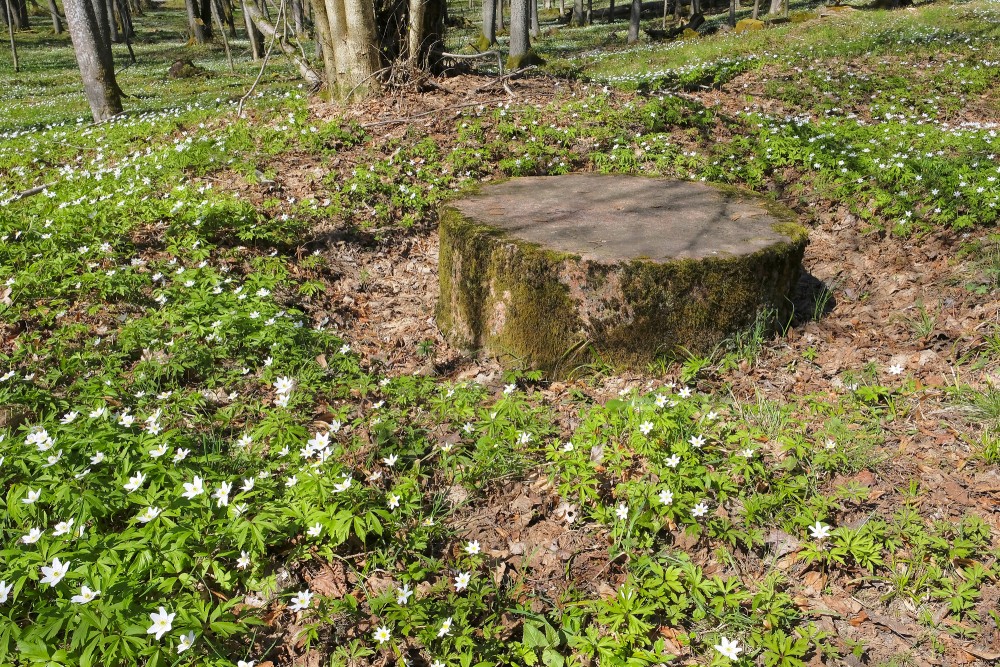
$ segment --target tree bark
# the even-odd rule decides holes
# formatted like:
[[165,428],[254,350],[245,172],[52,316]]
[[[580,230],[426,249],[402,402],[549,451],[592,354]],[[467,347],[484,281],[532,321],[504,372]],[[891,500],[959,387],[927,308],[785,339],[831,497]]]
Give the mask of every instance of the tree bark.
[[273,39],[279,47],[296,65],[301,75],[312,88],[317,89],[323,85],[323,79],[311,67],[307,61],[300,56],[294,47],[290,45],[282,35],[278,34],[275,27],[265,20],[259,9],[251,3],[245,3],[244,8],[249,17],[266,38]]
[[65,0],[64,6],[68,27],[84,85],[86,95],[95,121],[100,122],[122,113],[121,91],[115,79],[113,57],[108,34],[103,30],[99,15],[103,13],[103,7],[90,0]]
[[294,23],[296,37],[299,38],[305,34],[305,21],[303,7],[301,0],[291,0],[291,11]]
[[263,35],[259,31],[247,12],[247,7],[246,0],[241,0],[241,7],[243,14],[250,43],[252,56],[255,61],[260,60],[264,55]]
[[424,28],[427,0],[409,0],[408,51],[408,61],[412,66],[417,67],[421,66],[422,45],[425,39]]
[[20,71],[19,62],[14,35],[14,25],[12,15],[13,14],[10,0],[5,0],[4,5],[0,10],[8,29],[9,39],[13,63],[13,69],[15,73]]
[[380,87],[374,79],[374,74],[379,68],[379,54],[377,46],[374,7],[371,0],[343,0],[346,18],[346,41],[349,54],[347,78],[341,81],[341,86],[346,89],[348,97],[358,96],[364,97],[372,90]]
[[213,38],[212,15],[212,8],[211,6],[212,0],[200,0],[197,5],[199,16],[206,40],[210,40]]
[[607,18],[607,22],[609,23],[613,22],[614,18],[615,8],[615,0],[610,0],[609,5],[606,16]]
[[530,27],[530,11],[528,5],[532,0],[511,0],[509,62],[512,68],[518,68],[530,49],[529,31]]
[[407,56],[410,64],[421,69],[431,69],[441,59],[437,54],[443,51],[443,36],[445,28],[445,18],[446,0],[409,0],[409,10],[407,20]]
[[13,27],[18,30],[25,30],[30,28],[30,22],[26,0],[11,0],[10,15],[13,20]]
[[330,30],[331,28],[326,5],[323,0],[313,0],[311,4],[316,32],[316,42],[322,57],[327,88],[331,95],[337,91],[337,64],[332,36]]
[[632,0],[631,5],[629,28],[627,40],[628,44],[636,44],[639,39],[640,20],[642,0]]
[[101,0],[107,16],[107,24],[109,28],[109,38],[112,43],[120,43],[123,41],[119,26],[115,4],[115,0]]
[[729,9],[728,24],[730,28],[735,28],[736,22],[736,4],[737,0],[730,0]]
[[570,21],[570,25],[578,26],[582,26],[585,20],[584,13],[583,0],[574,0],[572,13]]
[[775,15],[781,13],[782,9],[783,1],[781,0],[771,0],[768,14]]
[[540,29],[538,15],[538,0],[529,0],[530,14],[530,38],[537,38],[540,34]]
[[185,7],[187,12],[189,27],[189,38],[195,43],[204,45],[207,41],[208,33],[206,29],[206,25],[200,14],[200,4],[199,0],[185,0]]
[[496,26],[497,0],[482,0],[482,10],[483,28],[482,32],[483,38],[486,48],[481,50],[486,50],[496,43]]
[[760,0],[754,0],[754,4],[752,13],[752,17],[754,20],[758,20],[760,5]]
[[50,14],[52,18],[53,28],[53,32],[57,35],[62,34],[63,30],[62,21],[55,0],[48,0],[48,6]]
[[223,15],[222,0],[213,0],[212,4],[213,12],[217,26],[220,32],[219,34],[223,42],[224,48],[226,55],[230,73],[235,73],[234,65],[230,49],[223,22]]

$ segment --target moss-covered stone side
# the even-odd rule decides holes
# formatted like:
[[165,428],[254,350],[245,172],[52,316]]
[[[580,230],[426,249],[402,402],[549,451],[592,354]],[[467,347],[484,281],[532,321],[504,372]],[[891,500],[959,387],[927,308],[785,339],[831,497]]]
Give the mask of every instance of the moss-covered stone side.
[[[772,228],[788,238],[753,254],[660,262],[639,259],[615,263],[599,263],[542,248],[465,217],[455,208],[446,204],[440,209],[440,296],[436,319],[448,340],[467,351],[484,351],[509,366],[541,369],[550,377],[567,376],[592,353],[617,368],[641,368],[658,357],[677,354],[682,349],[706,353],[727,336],[751,326],[762,309],[772,309],[786,319],[791,307],[788,297],[796,285],[808,232],[795,223],[792,211],[754,196],[778,222]],[[719,189],[726,197],[748,197],[747,193],[724,187]]]

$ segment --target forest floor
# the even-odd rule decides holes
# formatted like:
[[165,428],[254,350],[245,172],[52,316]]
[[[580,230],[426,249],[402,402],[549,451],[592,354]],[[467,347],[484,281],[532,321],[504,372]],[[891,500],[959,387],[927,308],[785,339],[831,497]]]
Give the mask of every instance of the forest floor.
[[[138,18],[137,65],[123,70],[127,117],[98,127],[88,123],[67,40],[38,30],[19,36],[24,73],[0,72],[0,425],[0,664],[107,665],[659,665],[991,665],[1000,661],[1000,239],[1000,4],[977,0],[890,11],[794,6],[793,21],[737,36],[710,19],[711,36],[665,44],[621,45],[622,24],[572,28],[549,24],[538,44],[549,65],[502,80],[489,70],[442,78],[348,107],[309,98],[283,64],[275,65],[237,111],[258,70],[237,39],[232,73],[219,47],[182,46],[183,10],[172,3]],[[573,171],[644,174],[732,183],[770,194],[796,211],[811,233],[791,320],[776,337],[759,327],[705,355],[680,355],[635,372],[618,373],[595,356],[560,383],[453,349],[437,331],[437,203],[477,184],[506,177]],[[207,73],[177,82],[164,75],[177,57],[192,57]],[[147,631],[156,614],[175,613],[162,637]],[[66,578],[46,576],[57,558],[70,564]],[[453,48],[462,49],[468,28],[455,32]]]

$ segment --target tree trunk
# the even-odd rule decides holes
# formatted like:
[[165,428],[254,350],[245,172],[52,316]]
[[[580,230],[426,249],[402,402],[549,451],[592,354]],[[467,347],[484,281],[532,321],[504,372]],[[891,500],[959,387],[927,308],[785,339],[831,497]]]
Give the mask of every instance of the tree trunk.
[[424,32],[424,26],[427,0],[409,0],[408,50],[408,62],[415,67],[421,67],[422,45],[425,37]]
[[760,5],[760,0],[754,0],[754,4],[752,13],[752,17],[754,20],[758,20]]
[[783,4],[782,0],[771,0],[768,14],[775,15],[781,13]]
[[63,30],[62,21],[55,0],[48,0],[48,7],[52,18],[53,28],[53,32],[57,35],[62,34]]
[[538,15],[538,0],[529,0],[530,14],[530,38],[538,38],[540,34],[540,29]]
[[213,36],[212,17],[212,10],[211,6],[212,0],[200,0],[197,5],[198,15],[200,19],[205,38],[207,40],[211,40]]
[[18,30],[25,30],[30,28],[30,23],[26,0],[11,0],[10,14],[13,20],[13,27]]
[[629,44],[636,44],[639,39],[639,35],[641,8],[642,0],[632,0],[631,6],[629,27],[627,40]]
[[230,73],[235,73],[234,65],[228,40],[223,22],[223,15],[224,11],[222,7],[222,0],[213,0],[212,5],[213,12],[216,24],[220,32],[219,35],[223,42],[224,48],[226,55]]
[[12,13],[12,8],[9,0],[5,0],[3,7],[0,7],[0,14],[2,14],[8,29],[9,40],[13,63],[13,69],[15,73],[20,71],[19,62],[14,35],[14,29]]
[[95,121],[100,122],[122,113],[121,91],[115,79],[113,57],[108,34],[102,30],[102,23],[98,18],[104,8],[91,0],[65,0],[64,6],[68,27],[84,85],[86,95]]
[[432,69],[440,59],[439,53],[443,51],[443,36],[445,28],[445,18],[446,0],[409,0],[409,14],[407,18],[407,35],[408,39],[407,52],[409,64],[422,69]]
[[299,38],[305,34],[305,21],[303,7],[301,0],[291,0],[291,11],[294,23],[296,37]]
[[737,0],[730,0],[728,22],[729,28],[735,28],[736,22],[736,4]]
[[609,23],[613,22],[614,18],[615,8],[615,0],[610,0],[608,10],[606,15],[608,24]]
[[585,20],[584,13],[583,0],[574,0],[573,11],[570,22],[570,25],[578,26],[582,26]]
[[241,7],[243,14],[250,43],[252,56],[255,61],[260,60],[264,55],[263,35],[259,31],[247,12],[246,0],[241,0]]
[[496,43],[496,26],[497,0],[483,0],[482,4],[483,26],[482,34],[484,46],[483,51],[487,50]]
[[[121,23],[121,31],[125,42],[129,47],[134,36],[134,24],[131,11],[131,7],[127,0],[112,0],[116,6]],[[134,53],[133,55],[133,63],[134,61]]]
[[[379,87],[374,78],[375,72],[379,69],[380,59],[376,38],[374,7],[371,0],[343,0],[346,18],[346,41],[350,57],[347,64],[349,72],[347,79],[341,82],[342,88],[347,88],[347,96],[366,96],[370,91]],[[334,34],[334,40],[338,35]]]
[[325,2],[321,0],[314,0],[311,4],[316,34],[316,42],[321,54],[324,65],[324,72],[328,91],[332,96],[337,90],[337,65],[334,45],[330,29],[330,23]]
[[508,64],[513,70],[521,67],[530,49],[530,40],[529,36],[530,24],[530,16],[529,3],[534,0],[511,0],[509,57]]
[[187,13],[189,26],[189,38],[195,43],[204,45],[207,41],[207,36],[206,25],[200,15],[200,5],[199,0],[185,0],[185,5]]
[[276,28],[265,20],[259,9],[251,3],[244,3],[244,9],[248,16],[267,39],[273,39],[278,46],[297,66],[301,75],[312,88],[317,89],[322,86],[323,80],[299,54],[293,46],[289,44],[285,38],[277,32]]
[[115,5],[115,0],[99,0],[103,6],[107,17],[107,23],[109,30],[109,38],[112,43],[121,43],[123,40],[119,27],[118,18]]

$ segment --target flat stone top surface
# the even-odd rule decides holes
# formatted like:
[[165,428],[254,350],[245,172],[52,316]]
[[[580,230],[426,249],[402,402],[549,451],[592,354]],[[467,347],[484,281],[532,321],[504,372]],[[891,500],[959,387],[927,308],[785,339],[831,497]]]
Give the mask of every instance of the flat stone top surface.
[[485,187],[473,196],[454,201],[450,205],[472,220],[504,230],[514,237],[538,244],[550,249],[579,255],[585,259],[603,262],[613,262],[636,259],[660,261],[683,258],[695,259],[750,254],[776,243],[789,241],[788,237],[771,229],[774,223],[781,222],[751,197],[743,198],[728,196],[706,184],[622,175],[571,174],[562,176],[524,177]]

